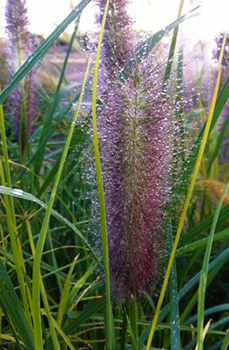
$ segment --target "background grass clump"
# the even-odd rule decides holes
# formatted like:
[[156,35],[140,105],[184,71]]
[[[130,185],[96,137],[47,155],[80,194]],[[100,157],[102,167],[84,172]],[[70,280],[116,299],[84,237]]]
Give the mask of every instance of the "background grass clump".
[[[154,34],[143,34],[133,30],[126,0],[97,0],[97,20],[100,34],[83,38],[79,30],[80,17],[91,0],[82,0],[46,39],[37,42],[27,29],[28,21],[25,1],[8,0],[6,8],[7,36],[0,44],[0,242],[0,349],[54,350],[81,349],[167,349],[225,350],[229,348],[228,317],[229,308],[228,281],[229,236],[228,223],[229,202],[228,195],[228,98],[229,94],[227,33],[219,33],[212,57],[214,63],[209,74],[202,72],[190,78],[188,69],[190,60],[179,41],[179,25],[198,13],[198,7],[184,16],[181,1],[178,18]],[[72,21],[75,25],[71,38],[60,37]],[[77,72],[70,58],[80,58],[81,65]]]

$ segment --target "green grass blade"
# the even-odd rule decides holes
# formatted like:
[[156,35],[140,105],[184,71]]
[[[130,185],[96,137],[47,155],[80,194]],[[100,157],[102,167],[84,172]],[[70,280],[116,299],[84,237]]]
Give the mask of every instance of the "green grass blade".
[[220,350],[228,350],[229,342],[229,328],[226,333],[226,335],[224,339],[223,344]]
[[[180,332],[179,311],[179,301],[177,287],[177,276],[176,265],[175,261],[174,261],[172,266],[169,286],[170,284],[170,314],[171,336],[171,350],[174,350],[181,349],[180,338]],[[169,250],[171,251],[173,243],[173,239],[171,229],[171,227],[169,227],[169,239],[170,245]]]
[[205,295],[207,282],[207,278],[211,251],[215,231],[219,216],[220,211],[223,204],[224,199],[229,189],[229,181],[225,187],[224,192],[217,206],[208,241],[205,253],[204,258],[203,264],[200,276],[199,288],[198,291],[198,321],[197,326],[198,330],[197,337],[197,350],[203,350],[203,344],[204,340],[203,336],[204,332],[204,315],[205,299]]
[[127,325],[130,335],[132,347],[133,350],[138,350],[138,346],[136,336],[135,338],[134,332],[131,325],[131,322],[127,314],[126,313]]
[[64,328],[65,333],[68,334],[72,334],[76,333],[77,329],[84,323],[89,319],[97,313],[95,312],[101,311],[103,307],[103,301],[90,301],[85,307],[82,312],[79,313],[78,317],[74,320],[73,320],[65,327]]
[[[209,272],[214,270],[215,269],[219,269],[225,264],[226,264],[229,258],[229,247],[228,247],[212,261],[209,265]],[[180,301],[199,281],[200,276],[200,272],[198,272],[194,277],[189,280],[186,284],[178,293],[178,300]],[[149,335],[151,327],[150,325],[143,333],[139,339],[139,345],[143,344]],[[161,311],[160,316],[160,321],[161,321],[168,315],[170,308],[170,304],[164,307]],[[217,274],[217,270],[214,275],[216,278]],[[182,329],[183,329],[181,325],[180,327]],[[197,328],[196,331],[197,333]]]
[[[189,252],[193,252],[198,249],[203,248],[207,245],[208,239],[208,237],[207,237],[197,241],[181,247],[177,250],[176,257],[180,257]],[[213,240],[216,241],[220,241],[224,239],[229,236],[229,229],[225,229],[225,230],[219,232],[215,234]]]
[[210,158],[208,164],[207,170],[207,174],[209,174],[211,169],[211,167],[214,161],[219,153],[220,149],[221,146],[226,132],[227,132],[229,123],[229,115],[228,113],[223,123],[222,127],[218,136],[216,135],[217,138],[214,151],[211,153]]
[[77,256],[73,261],[69,270],[64,286],[62,293],[58,311],[57,322],[58,326],[61,327],[62,322],[65,311],[65,310],[67,303],[67,299],[68,299],[71,287],[71,280],[73,272],[79,256]]
[[44,55],[51,46],[55,41],[63,32],[75,18],[81,14],[84,9],[92,0],[82,0],[73,10],[61,23],[48,37],[33,53],[14,75],[11,80],[6,86],[0,95],[0,104],[4,102],[4,101],[9,95],[12,90],[25,76],[32,68]]
[[[30,312],[27,298],[24,278],[25,268],[20,239],[17,239],[17,235],[18,237],[15,212],[13,198],[11,197],[4,196],[5,206],[7,219],[7,223],[10,236],[11,246],[15,262],[15,266],[21,294],[24,308],[29,325],[32,329],[31,315]],[[4,114],[3,107],[0,103],[0,133],[2,142],[5,167],[6,179],[5,178],[4,170],[2,165],[2,161],[0,159],[0,175],[1,183],[6,187],[6,182],[10,188],[11,186],[11,180],[8,151],[6,135],[5,129]]]
[[[48,206],[42,201],[37,198],[31,194],[18,189],[12,189],[4,186],[0,186],[0,193],[6,195],[12,196],[30,201],[36,203],[42,207],[46,210],[48,209]],[[67,219],[57,212],[56,210],[52,209],[52,215],[61,222],[67,225],[70,229],[74,231],[77,236],[84,242],[87,247],[91,252],[96,261],[100,264],[99,260],[96,254],[91,246],[80,231]]]
[[218,72],[213,96],[211,104],[208,118],[204,132],[202,142],[199,150],[198,155],[193,173],[192,179],[188,190],[187,195],[181,217],[178,227],[176,236],[174,242],[173,248],[171,253],[168,265],[163,284],[160,295],[152,325],[149,337],[147,343],[146,350],[149,350],[151,345],[156,326],[159,316],[161,308],[164,298],[168,282],[172,266],[173,260],[174,260],[181,233],[182,231],[185,219],[193,191],[197,176],[200,168],[205,146],[207,142],[208,137],[212,120],[214,110],[218,93],[221,75],[221,66],[226,38],[225,34],[223,42],[218,65]]
[[62,172],[67,156],[72,137],[74,132],[75,126],[76,121],[78,117],[82,99],[87,77],[89,72],[91,60],[89,60],[88,66],[86,72],[82,89],[78,105],[72,121],[67,139],[64,148],[58,171],[55,180],[53,188],[51,193],[49,202],[47,210],[44,219],[35,252],[33,270],[33,281],[32,285],[33,303],[33,318],[34,326],[35,340],[36,350],[43,350],[42,330],[41,326],[40,303],[40,266],[42,254],[48,230],[50,217],[52,213],[52,210],[58,186],[61,176]]
[[[164,80],[164,85],[165,87],[166,83],[169,79],[171,72],[173,62],[175,51],[177,39],[178,33],[179,25],[178,25],[174,28],[173,35],[170,47],[168,58],[165,75]],[[185,0],[180,0],[178,15],[178,19],[180,17],[182,12],[184,1]]]
[[4,311],[5,315],[9,318],[19,335],[20,339],[25,343],[26,349],[35,350],[34,339],[31,329],[25,317],[24,311],[19,300],[5,268],[0,260],[0,304]]
[[212,131],[217,122],[220,115],[228,99],[229,95],[229,77],[228,77],[221,90],[218,97],[214,112],[211,125],[210,131]]
[[191,17],[190,15],[192,12],[197,10],[200,6],[196,6],[193,10],[179,18],[161,30],[160,30],[139,45],[136,49],[130,56],[128,60],[124,66],[119,76],[119,80],[125,81],[129,76],[134,67],[135,67],[136,63],[140,63],[143,59],[145,59],[155,46],[163,37],[163,36],[167,34],[175,28],[185,20]]
[[42,143],[43,145],[43,140],[46,139],[46,136],[49,131],[51,122],[52,122],[53,116],[58,106],[61,99],[60,93],[60,89],[64,79],[65,74],[67,67],[68,61],[76,35],[78,29],[79,19],[81,17],[78,17],[77,23],[75,23],[74,31],[73,32],[68,47],[63,65],[60,76],[52,102],[44,122],[41,134],[39,139],[38,148],[40,148],[39,157],[36,157],[35,172],[38,174],[40,171],[45,153],[45,147],[41,147]]
[[103,250],[104,270],[105,277],[106,301],[106,317],[105,321],[106,327],[106,345],[108,350],[111,350],[113,346],[113,332],[112,321],[112,310],[110,292],[110,285],[109,262],[109,253],[107,233],[107,227],[104,195],[102,173],[100,158],[98,137],[96,121],[96,113],[97,91],[97,85],[99,65],[101,52],[101,48],[106,18],[109,4],[109,0],[107,0],[102,22],[98,45],[94,73],[93,86],[92,107],[94,147],[96,168],[96,175],[97,179],[99,196],[100,208],[101,228],[102,246]]
[[[193,228],[188,231],[181,239],[180,241],[180,245],[182,246],[190,241],[192,241],[194,237],[203,232],[211,226],[214,217],[214,213],[207,218],[202,221]],[[229,205],[228,203],[221,211],[219,217],[222,223],[224,219],[226,219],[229,213]]]

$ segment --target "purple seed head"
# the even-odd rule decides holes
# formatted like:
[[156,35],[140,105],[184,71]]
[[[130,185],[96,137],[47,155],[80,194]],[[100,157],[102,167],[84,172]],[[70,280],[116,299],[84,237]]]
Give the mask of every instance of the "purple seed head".
[[[16,72],[26,60],[32,52],[33,47],[31,35],[28,30],[28,16],[26,4],[26,0],[7,0],[5,15],[7,24],[6,29],[8,36],[8,59],[11,71],[11,75],[15,74]],[[14,123],[17,136],[20,134],[22,143],[22,150],[25,151],[26,140],[31,132],[32,123],[36,114],[36,89],[34,81],[34,70],[32,70],[21,83],[21,84],[14,89],[10,96],[10,108],[14,119]]]
[[[107,73],[110,77],[115,76],[120,69],[124,64],[132,51],[134,46],[133,33],[131,29],[132,21],[128,15],[127,8],[130,2],[129,0],[110,0],[109,7],[105,27],[103,40],[102,63],[106,67]],[[96,0],[100,8],[100,15],[98,18],[98,22],[101,23],[103,16],[106,3],[106,0]]]
[[[106,83],[101,79],[99,89],[104,92],[101,97],[103,104],[99,111],[98,122],[98,131],[101,138],[101,151],[109,246],[110,270],[113,292],[120,301],[132,297],[136,298],[152,287],[160,269],[162,259],[165,254],[167,242],[166,209],[171,192],[171,150],[173,142],[172,122],[171,118],[173,107],[164,90],[159,68],[154,68],[154,56],[150,55],[141,63],[135,67],[126,82],[120,82],[117,78],[123,66],[136,46],[137,41],[131,29],[131,22],[127,9],[128,1],[122,0],[111,0],[109,7],[103,42],[103,49],[101,58],[103,70],[101,75],[107,77]],[[100,7],[101,20],[106,2],[97,0]]]
[[103,174],[109,239],[110,271],[114,290],[120,299],[124,299],[132,296],[137,297],[149,288],[158,275],[161,258],[164,254],[167,240],[166,235],[167,230],[165,226],[166,208],[170,193],[170,175],[172,136],[169,118],[171,113],[171,105],[156,77],[156,72],[152,68],[152,61],[148,60],[147,64],[141,64],[124,85],[118,82],[111,85],[99,117],[99,130],[102,137],[102,152]]
[[27,9],[25,0],[7,0],[6,8],[5,13],[7,23],[6,30],[8,35],[9,43],[9,52],[12,56],[10,58],[11,64],[13,64],[13,70],[16,71],[24,62],[28,56],[31,52],[31,41],[30,34],[28,31],[27,27],[29,23],[28,18]]

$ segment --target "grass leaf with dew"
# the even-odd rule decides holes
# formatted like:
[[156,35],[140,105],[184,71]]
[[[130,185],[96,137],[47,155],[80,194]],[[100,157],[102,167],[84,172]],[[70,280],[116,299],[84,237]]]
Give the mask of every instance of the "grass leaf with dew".
[[33,53],[20,68],[14,75],[11,80],[6,86],[3,90],[0,95],[0,104],[3,103],[13,89],[26,75],[33,67],[44,55],[51,46],[56,40],[76,17],[80,15],[84,9],[92,0],[82,0],[64,20],[57,27],[48,37]]

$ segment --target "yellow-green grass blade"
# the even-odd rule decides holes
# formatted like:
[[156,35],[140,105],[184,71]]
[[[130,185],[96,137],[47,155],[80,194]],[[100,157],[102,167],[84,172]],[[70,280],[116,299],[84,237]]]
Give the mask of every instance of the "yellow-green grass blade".
[[216,80],[214,92],[211,104],[208,118],[204,132],[203,137],[198,154],[190,185],[187,194],[177,231],[169,261],[164,280],[161,291],[152,325],[147,343],[146,350],[149,350],[151,345],[159,316],[161,308],[164,298],[172,266],[175,256],[180,237],[183,227],[185,219],[191,198],[198,173],[200,168],[205,146],[207,142],[215,106],[218,93],[221,75],[221,66],[223,55],[226,40],[226,36],[225,34],[223,42],[218,65],[218,72]]
[[42,254],[49,226],[49,222],[52,211],[53,206],[61,176],[64,165],[67,158],[69,148],[74,131],[77,118],[78,118],[83,95],[88,74],[90,68],[91,60],[89,60],[87,70],[85,76],[84,81],[81,92],[78,105],[72,121],[67,139],[64,147],[63,152],[58,170],[56,176],[49,202],[39,236],[34,257],[33,274],[32,290],[33,300],[33,318],[34,326],[35,342],[36,350],[43,350],[42,328],[41,325],[40,302],[40,267]]
[[113,324],[112,315],[112,310],[110,292],[110,285],[109,262],[109,253],[107,232],[107,228],[104,193],[102,174],[99,147],[97,128],[97,84],[102,42],[107,13],[109,5],[109,0],[107,0],[102,22],[98,44],[95,64],[93,84],[92,108],[93,128],[93,135],[94,147],[96,170],[96,174],[98,186],[100,209],[101,228],[102,246],[103,252],[104,272],[105,276],[106,304],[106,317],[105,321],[106,327],[106,345],[108,350],[112,350],[114,340],[112,322]]
[[205,297],[207,282],[207,278],[209,266],[210,257],[212,245],[213,243],[214,235],[220,211],[223,204],[224,199],[229,189],[229,181],[225,187],[224,192],[217,206],[215,214],[210,233],[208,239],[206,250],[205,252],[203,264],[200,276],[200,279],[198,293],[198,321],[197,326],[198,330],[197,339],[197,350],[203,350],[204,334],[204,313],[205,301]]

